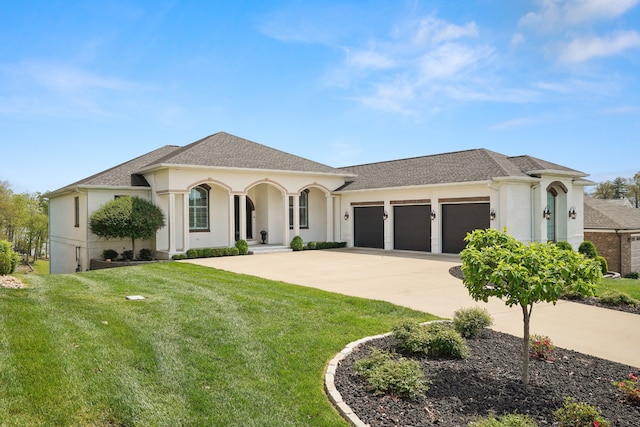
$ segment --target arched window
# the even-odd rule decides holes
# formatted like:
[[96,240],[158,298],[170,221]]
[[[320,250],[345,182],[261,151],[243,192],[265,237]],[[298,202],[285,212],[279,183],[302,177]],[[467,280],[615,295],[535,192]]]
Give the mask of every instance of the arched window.
[[209,231],[209,189],[211,188],[206,185],[200,185],[191,189],[189,196],[189,231]]

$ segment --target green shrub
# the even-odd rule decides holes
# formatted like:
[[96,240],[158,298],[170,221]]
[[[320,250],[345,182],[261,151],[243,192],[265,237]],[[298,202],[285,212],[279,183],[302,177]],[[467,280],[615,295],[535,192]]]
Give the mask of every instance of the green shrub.
[[118,256],[118,252],[116,250],[110,249],[105,249],[104,251],[103,249],[102,256],[103,260],[108,260],[106,259],[113,260],[117,260]]
[[429,337],[428,346],[428,353],[430,356],[443,357],[450,357],[462,359],[468,357],[469,353],[469,349],[463,337],[454,329],[443,323],[435,323],[428,326],[428,333]]
[[599,412],[594,406],[581,402],[576,402],[574,398],[566,397],[562,407],[553,412],[554,417],[558,422],[560,427],[577,427],[598,425],[600,427],[607,427],[611,425],[610,422],[602,418]]
[[473,307],[475,308],[459,309],[454,313],[453,324],[454,329],[460,333],[465,338],[474,338],[479,336],[483,330],[493,324],[493,320],[487,310],[479,307]]
[[640,301],[637,300],[625,293],[618,291],[614,290],[610,290],[602,293],[599,297],[599,301],[604,304],[609,305],[613,305],[617,306],[624,305],[635,306],[640,305]]
[[248,252],[248,245],[246,241],[247,240],[241,239],[236,242],[235,247],[238,249],[239,255],[246,255]]
[[311,250],[313,250],[317,248],[317,242],[313,241],[311,241],[306,245],[306,249]]
[[418,361],[404,358],[393,359],[389,353],[378,350],[374,350],[369,357],[356,362],[355,367],[356,371],[365,378],[375,394],[390,394],[408,398],[414,398],[420,395],[424,395],[428,389],[428,382],[425,377],[423,369]]
[[198,257],[198,251],[195,249],[190,249],[186,251],[186,257],[189,259],[193,259]]
[[627,274],[623,277],[630,279],[636,279],[636,280],[640,278],[640,273],[638,272],[631,272]]
[[596,260],[600,263],[601,271],[603,275],[607,273],[608,271],[608,265],[607,261],[604,257],[600,256],[596,256]]
[[144,248],[139,251],[139,259],[145,261],[150,261],[153,259],[152,252],[150,249]]
[[172,260],[183,260],[187,258],[186,254],[175,254],[172,256]]
[[301,251],[303,248],[303,241],[301,237],[299,236],[295,236],[291,241],[290,246],[293,251]]
[[235,247],[230,247],[232,248],[227,248],[226,255],[229,256],[236,256],[240,254],[240,252],[239,248]]
[[122,258],[127,261],[132,261],[134,258],[134,254],[133,250],[126,250],[122,252]]
[[468,427],[536,427],[537,425],[535,421],[528,416],[515,413],[513,414],[505,414],[497,418],[493,415],[473,421],[468,424]]
[[592,241],[585,241],[580,244],[580,245],[578,249],[578,252],[584,255],[588,258],[590,258],[594,259],[598,256],[596,248]]
[[573,251],[573,247],[572,246],[569,242],[565,241],[559,241],[555,243],[556,245],[557,246],[562,249],[567,250]]
[[408,319],[402,321],[394,326],[392,329],[392,336],[398,340],[398,346],[402,351],[410,353],[428,353],[429,340],[430,338],[428,328],[422,326],[415,320]]
[[13,251],[12,246],[10,242],[4,240],[0,240],[0,275],[4,275],[11,274],[15,271],[19,261],[19,255]]

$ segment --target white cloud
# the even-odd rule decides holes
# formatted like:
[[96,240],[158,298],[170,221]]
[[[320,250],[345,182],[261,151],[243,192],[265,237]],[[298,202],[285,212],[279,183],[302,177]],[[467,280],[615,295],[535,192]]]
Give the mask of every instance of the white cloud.
[[598,21],[606,21],[614,19],[624,14],[638,4],[640,0],[538,0],[539,10],[527,13],[520,21],[521,25],[530,27],[542,32],[547,32],[564,31],[569,26],[573,26]]
[[352,50],[347,48],[345,51],[347,55],[347,63],[351,66],[364,68],[383,69],[387,69],[392,67],[395,65],[396,61],[383,53],[372,50]]
[[522,33],[514,33],[511,39],[509,46],[512,48],[517,46],[525,42],[526,38],[525,37]]
[[635,31],[623,31],[611,35],[600,37],[588,37],[576,38],[570,42],[561,46],[558,56],[558,61],[567,64],[584,62],[596,57],[604,57],[616,55],[628,49],[640,47],[640,34]]
[[420,19],[417,30],[413,38],[414,43],[418,44],[431,43],[435,44],[455,40],[466,37],[478,37],[478,28],[475,22],[470,22],[462,26],[457,25],[432,17]]

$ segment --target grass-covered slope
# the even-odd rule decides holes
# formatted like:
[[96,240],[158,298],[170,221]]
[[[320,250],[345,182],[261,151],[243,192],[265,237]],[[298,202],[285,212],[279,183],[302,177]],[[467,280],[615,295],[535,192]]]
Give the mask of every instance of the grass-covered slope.
[[[28,289],[0,289],[0,418],[2,425],[22,426],[77,425],[175,426],[180,425],[233,426],[330,426],[345,425],[323,394],[323,372],[327,361],[347,343],[364,336],[386,332],[401,319],[410,318],[426,321],[430,316],[386,303],[361,299],[181,263],[162,263],[135,267],[112,269],[69,275],[28,275]],[[126,295],[144,295],[144,301],[126,301]]]

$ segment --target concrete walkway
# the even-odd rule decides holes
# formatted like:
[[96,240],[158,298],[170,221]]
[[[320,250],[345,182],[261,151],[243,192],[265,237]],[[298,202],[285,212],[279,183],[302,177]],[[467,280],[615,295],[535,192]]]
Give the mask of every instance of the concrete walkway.
[[[478,305],[487,309],[494,319],[493,329],[521,337],[523,333],[522,313],[520,307],[509,308],[501,300],[494,298],[487,303],[475,302],[469,295],[462,282],[449,274],[449,268],[460,264],[459,256],[406,253],[377,250],[343,249],[269,254],[250,256],[198,259],[188,261],[195,264],[307,286],[343,294],[371,299],[381,300],[451,319],[455,310]],[[559,301],[556,305],[540,303],[534,306],[531,319],[531,333],[548,335],[557,346],[574,350],[640,368],[640,315],[636,315],[564,301]]]

